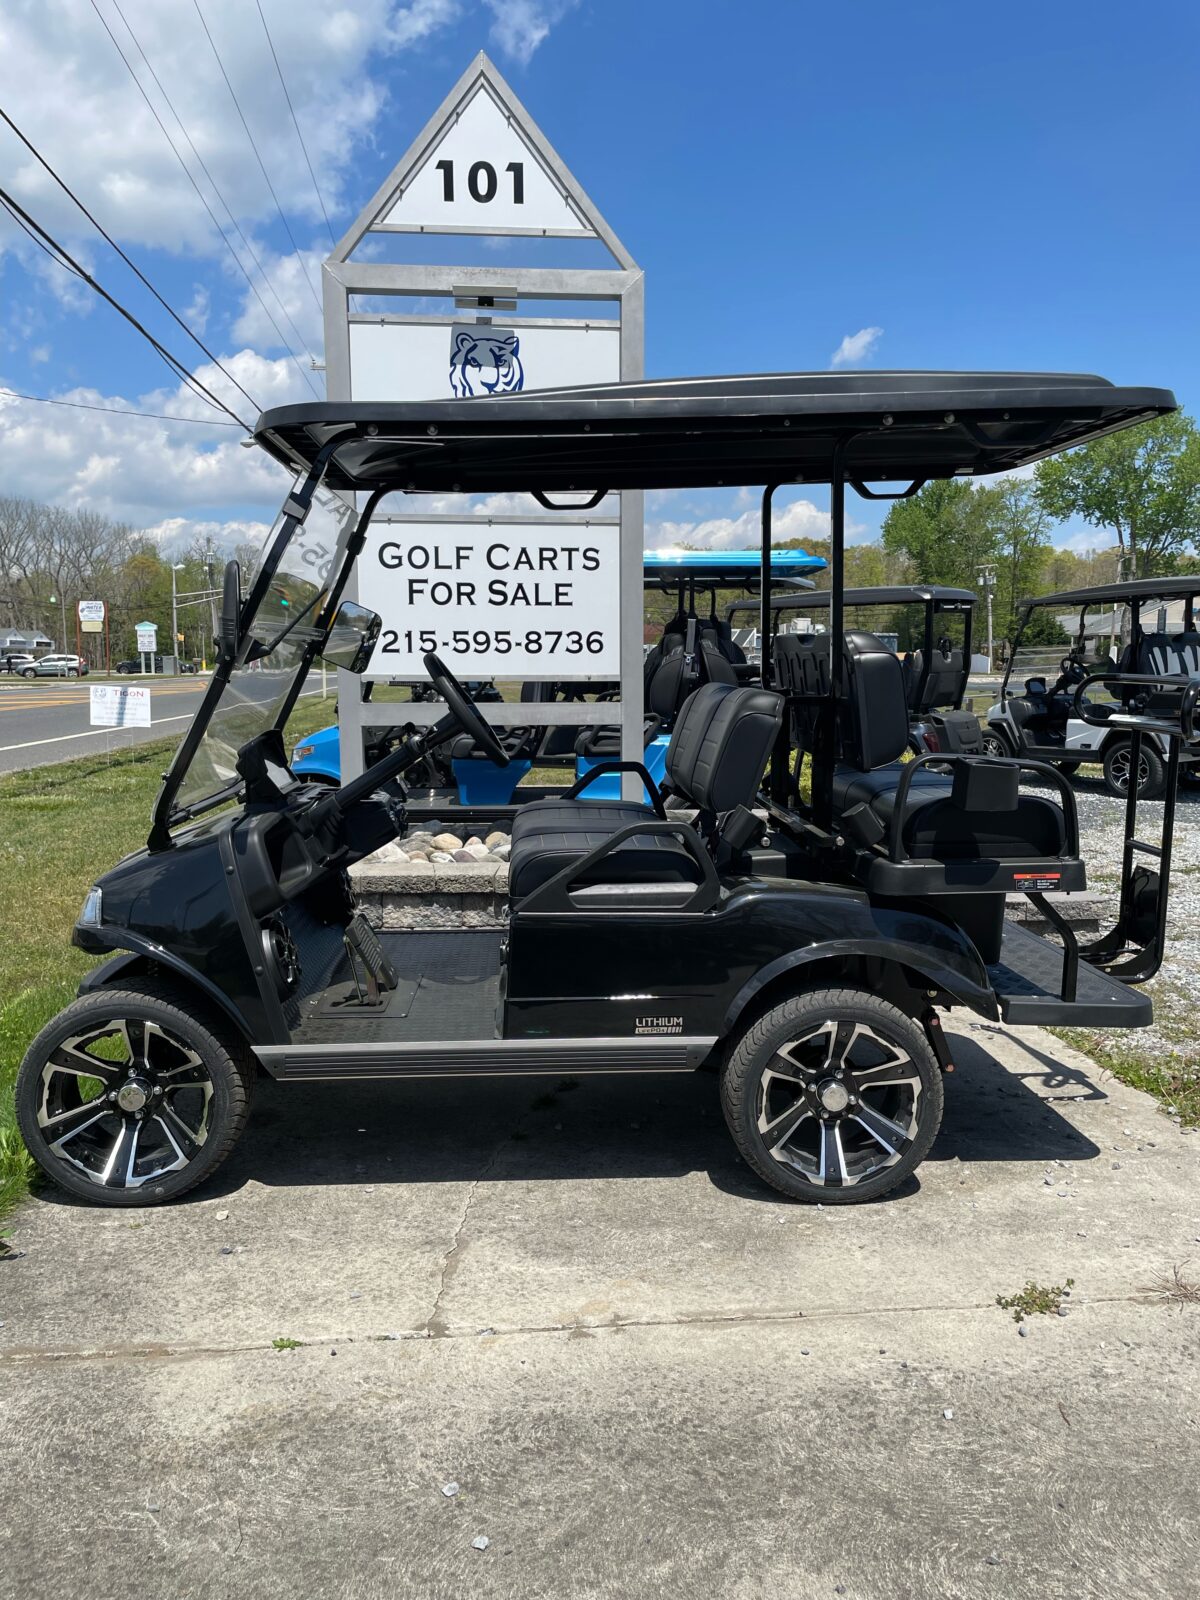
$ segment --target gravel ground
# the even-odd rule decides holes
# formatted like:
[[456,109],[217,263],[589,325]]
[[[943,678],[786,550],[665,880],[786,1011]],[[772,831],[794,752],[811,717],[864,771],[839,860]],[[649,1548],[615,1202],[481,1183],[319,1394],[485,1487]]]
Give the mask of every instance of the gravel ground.
[[[1197,1046],[1196,1011],[1200,987],[1200,796],[1181,792],[1176,813],[1168,917],[1167,949],[1163,967],[1147,987],[1155,1002],[1155,1022],[1149,1030],[1093,1034],[1103,1048],[1126,1052],[1133,1046],[1138,1056],[1154,1062],[1188,1062],[1200,1073],[1200,1050]],[[1106,932],[1115,914],[1119,895],[1124,824],[1124,802],[1105,793],[1100,782],[1081,775],[1074,782],[1079,815],[1082,853],[1087,864],[1090,888],[1105,895],[1101,926]],[[1142,802],[1139,808],[1139,837],[1153,845],[1161,838],[1163,802]]]

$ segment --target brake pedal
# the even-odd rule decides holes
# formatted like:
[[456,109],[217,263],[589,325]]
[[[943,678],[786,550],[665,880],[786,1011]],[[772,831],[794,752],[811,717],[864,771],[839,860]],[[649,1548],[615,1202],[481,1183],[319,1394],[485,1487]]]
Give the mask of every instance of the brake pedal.
[[358,911],[344,931],[344,942],[350,962],[352,976],[361,1004],[372,1006],[382,1005],[382,994],[395,990],[399,982],[398,973],[384,952],[375,930],[363,914]]

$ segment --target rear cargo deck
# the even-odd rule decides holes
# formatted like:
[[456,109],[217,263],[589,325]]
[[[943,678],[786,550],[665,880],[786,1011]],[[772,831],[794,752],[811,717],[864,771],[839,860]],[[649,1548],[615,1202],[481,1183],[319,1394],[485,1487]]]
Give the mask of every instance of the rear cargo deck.
[[1049,1026],[1112,1027],[1126,1028],[1148,1026],[1152,1020],[1152,1003],[1148,995],[1101,972],[1080,959],[1075,1002],[1061,1000],[1063,947],[1010,921],[1005,923],[1000,961],[987,967],[1005,1022]]

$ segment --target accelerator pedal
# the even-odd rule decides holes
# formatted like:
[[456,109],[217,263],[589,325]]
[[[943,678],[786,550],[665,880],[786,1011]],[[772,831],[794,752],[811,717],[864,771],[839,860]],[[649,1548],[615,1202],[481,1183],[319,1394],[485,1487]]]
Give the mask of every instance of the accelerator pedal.
[[397,971],[385,954],[375,931],[362,913],[358,911],[344,931],[344,942],[359,1003],[365,1006],[380,1006],[385,1004],[385,995],[396,989],[399,982]]

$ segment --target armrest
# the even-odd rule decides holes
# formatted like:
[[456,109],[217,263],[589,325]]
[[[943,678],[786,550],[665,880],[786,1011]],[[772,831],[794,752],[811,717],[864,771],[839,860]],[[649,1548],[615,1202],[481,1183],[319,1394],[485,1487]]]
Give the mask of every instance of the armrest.
[[648,819],[625,826],[585,856],[569,863],[558,873],[530,893],[519,905],[516,915],[523,916],[534,912],[579,914],[579,909],[570,900],[569,887],[613,851],[632,838],[649,835],[678,837],[700,870],[701,880],[690,900],[683,906],[669,908],[676,912],[705,912],[718,902],[721,885],[713,863],[692,824],[681,821]]
[[[1167,738],[1192,742],[1196,737],[1196,711],[1200,696],[1200,681],[1181,675],[1153,675],[1126,673],[1100,673],[1088,677],[1075,689],[1072,708],[1079,718],[1090,725],[1121,726],[1134,730],[1159,734]],[[1173,698],[1175,692],[1180,695],[1177,711],[1160,704],[1144,712],[1124,706],[1103,716],[1083,699],[1086,690],[1100,685],[1115,685],[1122,688],[1149,690],[1156,688],[1163,689]]]
[[575,800],[597,778],[611,772],[634,772],[640,775],[650,797],[653,809],[657,817],[664,820],[666,815],[661,792],[643,763],[612,760],[603,762],[593,767],[573,784],[566,798]]

